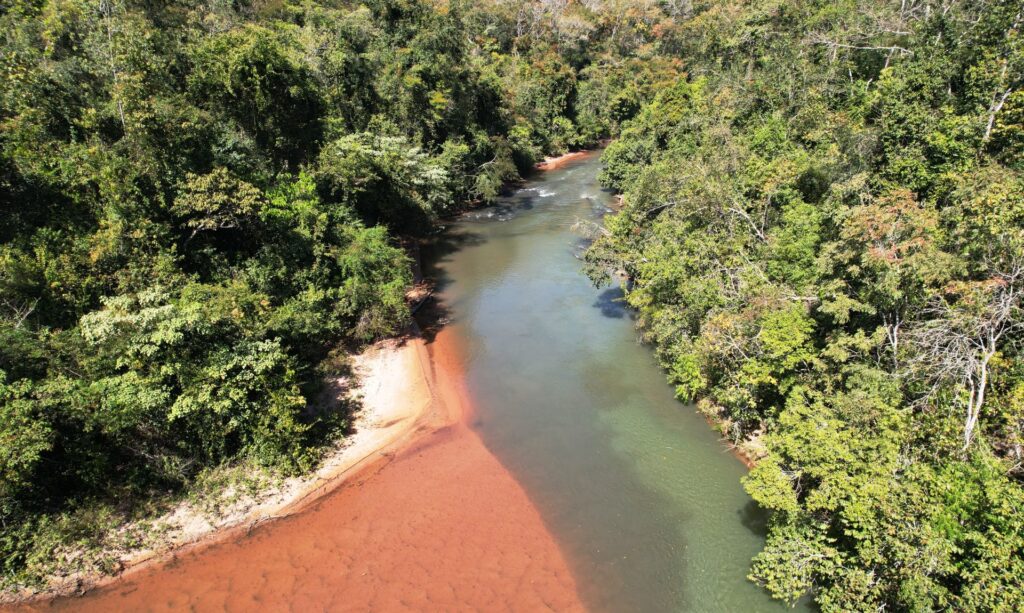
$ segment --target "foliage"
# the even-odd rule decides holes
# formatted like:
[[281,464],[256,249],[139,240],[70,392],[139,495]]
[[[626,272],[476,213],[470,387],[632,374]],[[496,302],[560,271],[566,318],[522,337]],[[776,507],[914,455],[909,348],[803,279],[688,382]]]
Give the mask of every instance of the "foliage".
[[401,331],[409,321],[405,294],[413,279],[402,243],[434,232],[436,221],[471,201],[492,199],[543,156],[611,137],[658,86],[678,75],[679,61],[662,58],[652,26],[671,17],[652,3],[587,4],[373,0],[366,2],[135,2],[131,0],[15,0],[0,7],[0,384],[0,551],[4,587],[43,582],[49,573],[111,569],[109,556],[88,549],[114,544],[117,527],[193,490],[208,472],[249,466],[281,474],[309,469],[347,417],[315,411],[310,405],[323,376],[332,374],[339,351]]
[[685,63],[686,76],[660,91],[621,126],[621,137],[604,152],[603,182],[623,192],[624,205],[588,252],[589,268],[600,283],[611,269],[630,276],[628,298],[680,395],[714,407],[736,441],[759,436],[767,454],[744,482],[752,497],[773,512],[767,545],[754,562],[750,577],[788,603],[811,595],[824,610],[1020,610],[1024,594],[1016,574],[1024,563],[1024,457],[1021,445],[1021,267],[1024,257],[1021,216],[1020,64],[1022,14],[1018,3],[714,1],[692,4],[692,12],[672,25],[671,48]]

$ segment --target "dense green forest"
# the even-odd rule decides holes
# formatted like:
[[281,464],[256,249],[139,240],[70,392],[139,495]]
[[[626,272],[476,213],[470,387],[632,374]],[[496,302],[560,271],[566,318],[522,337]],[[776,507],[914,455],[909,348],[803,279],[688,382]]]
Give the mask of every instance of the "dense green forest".
[[346,350],[404,329],[409,317],[405,297],[412,276],[403,241],[431,233],[437,219],[470,201],[487,201],[544,155],[593,144],[616,131],[656,90],[678,78],[680,62],[660,54],[653,28],[672,19],[658,3],[568,3],[244,0],[7,0],[0,5],[0,512],[0,563],[5,587],[40,584],[49,574],[108,568],[109,560],[88,553],[106,546],[118,523],[157,512],[212,468],[249,464],[288,474],[308,470],[346,426],[346,414],[311,410],[321,382],[343,370]]
[[289,475],[310,469],[347,426],[346,413],[313,409],[322,382],[344,371],[347,351],[405,328],[411,271],[404,243],[433,233],[438,220],[470,202],[488,202],[545,156],[617,137],[604,154],[603,183],[623,193],[623,206],[586,254],[595,281],[625,272],[628,300],[682,399],[693,400],[758,462],[744,485],[772,513],[767,544],[750,574],[780,600],[812,598],[825,610],[1024,610],[1024,168],[1024,8],[1019,1],[893,0],[491,0],[476,2],[413,0],[3,0],[0,4],[0,563],[3,587],[37,585],[54,573],[108,568],[82,551],[104,547],[114,525],[156,513],[218,467],[252,465]]
[[756,501],[773,511],[767,545],[754,562],[751,577],[790,602],[809,595],[825,610],[1024,611],[1024,311],[1024,46],[1021,2],[933,0],[711,0],[690,5],[676,35],[686,75],[644,107],[605,152],[604,183],[624,192],[624,205],[588,254],[597,280],[610,268],[628,274],[628,300],[682,399],[694,399],[736,442],[761,458],[744,484]]

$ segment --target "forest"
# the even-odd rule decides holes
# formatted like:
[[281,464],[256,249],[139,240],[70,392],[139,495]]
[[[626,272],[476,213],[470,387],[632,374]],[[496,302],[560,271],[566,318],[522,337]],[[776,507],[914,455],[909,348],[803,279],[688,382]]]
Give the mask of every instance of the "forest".
[[412,279],[405,243],[433,232],[437,220],[468,202],[487,201],[546,154],[595,144],[678,74],[678,61],[655,56],[649,29],[669,16],[655,4],[595,11],[583,6],[556,12],[546,5],[376,0],[357,2],[252,1],[14,0],[2,4],[0,23],[0,413],[0,562],[4,586],[35,585],[51,574],[110,567],[111,561],[86,555],[117,534],[110,527],[157,511],[210,471],[226,465],[259,466],[287,475],[309,470],[348,424],[345,413],[316,411],[312,402],[324,380],[346,370],[346,350],[404,330],[410,316],[404,295]]
[[223,467],[255,467],[284,475],[308,472],[349,426],[346,412],[319,410],[314,401],[327,379],[346,373],[348,352],[407,328],[412,271],[408,248],[468,204],[490,202],[546,155],[595,146],[609,137],[601,180],[623,198],[586,254],[585,268],[598,285],[624,275],[627,301],[681,400],[695,402],[755,464],[743,486],[771,515],[766,546],[753,562],[749,577],[788,604],[813,600],[822,610],[1024,610],[1024,172],[1024,6],[1008,0],[483,0],[2,0],[0,9],[0,588],[42,585],[53,574],[113,569],[104,557],[90,557],[128,520],[155,515]]
[[604,153],[603,182],[624,193],[624,207],[588,253],[593,276],[600,281],[610,267],[629,276],[628,298],[681,399],[696,401],[757,464],[744,483],[751,497],[772,511],[767,545],[754,562],[750,577],[787,602],[811,597],[824,610],[1011,611],[1024,609],[1024,356],[1022,352],[1024,276],[1024,45],[1020,2],[931,0],[826,2],[778,0],[695,2],[678,35],[686,74],[639,112]]

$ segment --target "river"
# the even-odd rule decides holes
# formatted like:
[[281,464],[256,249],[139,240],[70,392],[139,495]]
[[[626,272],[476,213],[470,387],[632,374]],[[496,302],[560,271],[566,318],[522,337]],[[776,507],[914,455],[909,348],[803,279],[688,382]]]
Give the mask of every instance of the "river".
[[477,411],[473,425],[489,448],[522,484],[566,553],[585,602],[594,609],[612,611],[760,611],[780,607],[745,578],[751,560],[763,543],[765,517],[739,485],[747,468],[731,454],[695,408],[677,402],[649,347],[639,344],[631,312],[623,306],[619,288],[595,289],[582,272],[579,258],[585,243],[573,229],[578,220],[597,221],[613,208],[614,196],[597,183],[600,160],[596,152],[541,174],[496,206],[468,214],[451,227],[433,257],[441,304],[448,308],[448,324],[465,345],[465,377]]
[[572,229],[578,220],[599,221],[613,207],[613,196],[598,186],[599,156],[592,152],[535,177],[495,206],[474,211],[453,222],[423,255],[425,274],[436,282],[433,325],[425,325],[426,370],[433,371],[431,421],[418,422],[415,441],[399,451],[383,453],[373,467],[298,512],[181,553],[168,562],[145,567],[84,597],[33,605],[29,610],[280,610],[409,611],[462,610],[657,612],[767,611],[784,608],[745,578],[751,559],[763,544],[765,518],[739,485],[745,469],[692,407],[677,402],[649,347],[639,344],[631,314],[616,288],[594,288],[580,270],[584,242]]

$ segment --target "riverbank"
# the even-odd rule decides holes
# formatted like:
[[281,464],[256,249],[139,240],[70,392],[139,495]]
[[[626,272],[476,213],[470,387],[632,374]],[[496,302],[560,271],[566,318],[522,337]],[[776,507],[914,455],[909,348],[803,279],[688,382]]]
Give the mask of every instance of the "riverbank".
[[[709,427],[719,434],[722,445],[749,470],[753,469],[767,454],[760,433],[753,434],[738,443],[732,441],[729,436],[729,432],[732,426],[731,422],[723,417],[722,410],[704,399],[696,404],[697,411],[704,417]],[[542,161],[535,164],[535,169],[542,172],[556,169],[584,158],[593,153],[594,149],[586,149],[555,156],[548,156]],[[624,207],[624,195],[616,192],[612,195],[613,203],[610,209],[614,212],[618,212]],[[625,279],[625,272],[617,270],[616,274]],[[601,142],[600,147],[605,147],[609,144],[610,140]]]
[[351,478],[410,435],[419,420],[426,413],[432,402],[432,387],[427,377],[429,359],[422,338],[412,336],[379,342],[352,358],[356,384],[345,380],[332,381],[332,393],[350,395],[359,399],[361,407],[354,421],[351,434],[340,441],[326,456],[316,471],[251,490],[230,486],[216,494],[216,499],[185,500],[163,515],[146,521],[154,536],[147,540],[144,547],[106,552],[115,562],[118,573],[105,575],[93,573],[57,577],[40,592],[5,593],[0,603],[41,603],[54,598],[76,595],[122,581],[127,577],[195,549],[200,549],[240,531],[249,532],[261,523],[297,513],[323,495]]
[[[477,496],[477,512],[494,502],[486,499],[494,488],[509,493],[502,510],[518,513],[505,522],[509,525],[525,522],[522,530],[478,535],[482,543],[505,539],[510,549],[527,534],[533,534],[547,573],[556,578],[557,589],[542,588],[546,595],[540,600],[561,602],[560,608],[573,608],[573,581],[559,550],[520,487],[487,450],[468,426],[472,407],[465,396],[451,391],[460,385],[451,359],[446,358],[440,342],[428,352],[423,338],[414,336],[384,341],[353,358],[359,384],[347,392],[362,399],[362,408],[354,424],[353,434],[340,441],[314,473],[273,483],[250,481],[241,486],[228,485],[213,492],[218,501],[183,502],[159,518],[147,520],[147,526],[159,526],[141,547],[104,552],[113,561],[113,574],[81,573],[57,578],[42,590],[0,595],[0,604],[34,607],[45,603],[78,608],[93,599],[127,582],[158,572],[160,568],[244,537],[265,524],[300,514],[350,482],[371,480],[381,460],[416,451],[418,442],[432,432],[462,430],[443,457],[433,460],[436,466],[463,467],[467,457],[486,471],[472,476],[482,483]],[[537,169],[552,169],[589,153],[584,150],[546,159]],[[422,284],[418,253],[413,253],[419,290]],[[427,290],[420,299],[409,301],[418,307],[430,296]],[[448,368],[436,368],[433,359],[449,362]],[[474,482],[469,475],[462,475],[462,484]],[[438,385],[438,373],[443,373],[445,385]],[[336,392],[347,383],[339,380],[334,387]],[[72,597],[89,593],[86,599]]]
[[[290,513],[258,526],[232,530],[204,546],[177,552],[169,563],[143,567],[81,598],[62,599],[27,610],[109,611],[160,608],[214,610],[284,609],[417,610],[513,608],[524,610],[581,611],[575,584],[564,557],[522,488],[487,449],[468,425],[474,414],[461,378],[461,361],[455,336],[443,329],[429,345],[419,339],[409,340],[400,356],[415,356],[431,399],[410,430],[386,451],[373,453],[343,480],[324,483],[322,496],[318,492],[290,507]],[[370,379],[363,389],[378,400],[396,399],[409,389],[394,367],[387,378]],[[392,357],[371,362],[383,368]]]
[[547,171],[556,169],[568,163],[581,158],[593,152],[593,149],[586,149],[575,151],[556,156],[549,156],[540,162],[535,164],[534,168],[539,171]]
[[616,287],[595,288],[583,275],[578,257],[587,240],[574,230],[578,223],[598,223],[613,205],[613,196],[599,184],[600,151],[577,156],[557,170],[537,174],[490,210],[472,212],[451,223],[445,235],[425,252],[426,275],[436,279],[436,297],[449,322],[441,334],[453,333],[463,346],[465,374],[474,401],[471,428],[524,488],[569,560],[579,592],[590,610],[612,611],[731,610],[772,610],[769,598],[746,579],[750,560],[763,545],[763,517],[739,483],[745,471],[697,412],[679,403],[648,347],[638,343],[633,315]]

